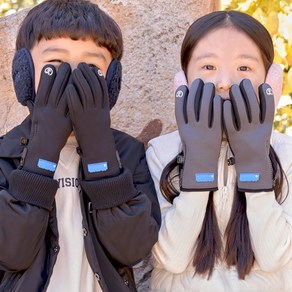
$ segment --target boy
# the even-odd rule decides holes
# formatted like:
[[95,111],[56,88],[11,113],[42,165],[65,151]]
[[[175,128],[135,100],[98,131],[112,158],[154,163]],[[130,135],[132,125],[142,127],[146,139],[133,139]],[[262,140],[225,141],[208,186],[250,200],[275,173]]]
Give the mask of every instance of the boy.
[[29,108],[31,114],[20,124],[0,139],[0,264],[1,278],[0,291],[136,291],[131,268],[148,254],[157,239],[160,222],[160,212],[152,179],[149,174],[142,143],[124,133],[110,129],[110,109],[115,104],[120,87],[121,68],[119,62],[123,52],[122,35],[116,23],[96,5],[87,1],[47,0],[30,10],[19,30],[16,43],[17,50],[13,63],[13,81],[18,100]]

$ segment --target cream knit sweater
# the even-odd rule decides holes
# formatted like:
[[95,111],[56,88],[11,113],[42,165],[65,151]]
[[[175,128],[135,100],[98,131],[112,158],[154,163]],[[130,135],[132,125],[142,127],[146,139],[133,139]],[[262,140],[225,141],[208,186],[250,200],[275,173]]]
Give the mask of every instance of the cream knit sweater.
[[[159,182],[162,171],[168,162],[178,154],[182,149],[179,135],[177,131],[155,138],[149,142],[149,147],[146,154],[151,174],[153,178],[158,195],[162,214],[162,224],[159,234],[159,239],[152,252],[153,256],[154,268],[152,275],[151,286],[152,291],[166,292],[190,292],[194,291],[207,292],[249,292],[253,291],[262,292],[292,292],[292,137],[273,132],[271,142],[280,160],[284,171],[287,177],[289,186],[289,195],[283,203],[279,204],[275,199],[274,192],[246,193],[247,211],[252,245],[256,261],[250,274],[243,280],[239,280],[235,268],[228,269],[225,263],[221,262],[217,264],[210,280],[198,275],[194,275],[194,269],[192,263],[197,238],[200,232],[206,209],[208,197],[208,192],[181,192],[172,204],[166,201],[159,190]],[[223,235],[229,219],[233,199],[236,174],[234,166],[227,166],[226,160],[231,154],[227,144],[223,142],[221,148],[218,166],[218,190],[214,194],[214,203],[223,242]],[[284,183],[283,194],[287,193],[288,186]]]

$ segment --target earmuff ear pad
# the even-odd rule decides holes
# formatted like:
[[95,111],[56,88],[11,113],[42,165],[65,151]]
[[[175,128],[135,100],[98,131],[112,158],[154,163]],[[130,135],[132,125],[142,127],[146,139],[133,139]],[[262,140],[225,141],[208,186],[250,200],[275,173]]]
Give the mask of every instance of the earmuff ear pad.
[[22,48],[15,53],[12,64],[12,75],[14,87],[15,92],[18,100],[22,105],[30,107],[34,102],[35,97],[34,66],[32,58],[30,53],[27,48]]
[[279,103],[282,94],[283,86],[283,71],[282,67],[278,64],[274,63],[272,63],[267,73],[265,82],[269,84],[272,88],[274,96],[275,102],[275,106],[277,107]]
[[112,109],[115,104],[116,104],[121,87],[122,73],[122,66],[119,60],[114,59],[110,64],[106,74],[106,80],[108,88],[109,102],[110,109]]

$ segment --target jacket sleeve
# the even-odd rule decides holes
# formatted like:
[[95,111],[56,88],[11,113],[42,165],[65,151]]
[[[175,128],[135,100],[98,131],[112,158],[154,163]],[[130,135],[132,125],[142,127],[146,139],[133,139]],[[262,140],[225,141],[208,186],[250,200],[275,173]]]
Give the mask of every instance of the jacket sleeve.
[[0,270],[7,271],[17,271],[26,269],[30,266],[39,250],[44,243],[49,217],[49,211],[52,207],[55,193],[58,187],[58,183],[52,179],[41,176],[16,169],[11,172],[8,179],[4,174],[3,165],[6,170],[10,163],[1,158],[0,181],[0,266]]
[[81,185],[91,202],[93,211],[95,214],[94,218],[96,229],[96,235],[111,258],[120,264],[126,266],[131,266],[141,261],[150,252],[152,247],[157,240],[160,223],[160,210],[154,186],[147,166],[143,144],[138,143],[128,145],[121,153],[121,160],[123,167],[122,172],[116,177],[105,178],[94,181],[82,181]]
[[153,178],[158,195],[162,216],[162,221],[159,233],[159,238],[152,251],[155,261],[155,266],[169,271],[172,273],[182,273],[193,259],[195,250],[196,241],[200,232],[204,218],[208,199],[208,192],[180,192],[179,196],[175,198],[172,204],[164,198],[160,190],[159,183],[161,174],[163,169],[170,159],[165,159],[165,155],[159,149],[161,145],[156,145],[159,147],[150,146],[147,151],[147,159],[152,177]]
[[248,218],[252,244],[256,260],[261,268],[262,270],[272,272],[280,269],[288,264],[292,265],[292,158],[291,160],[292,139],[289,143],[283,141],[283,142],[280,148],[274,148],[279,156],[284,171],[287,179],[284,183],[282,190],[282,196],[279,202],[275,199],[275,192],[246,193],[247,207],[247,214]]

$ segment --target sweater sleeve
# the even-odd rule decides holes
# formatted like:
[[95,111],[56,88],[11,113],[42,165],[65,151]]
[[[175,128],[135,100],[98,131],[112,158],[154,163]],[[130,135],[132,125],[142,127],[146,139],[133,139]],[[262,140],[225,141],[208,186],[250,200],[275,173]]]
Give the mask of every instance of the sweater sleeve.
[[163,155],[157,155],[155,147],[150,146],[147,151],[147,160],[152,177],[154,181],[159,200],[162,217],[162,221],[158,241],[153,248],[152,252],[155,260],[155,265],[156,265],[173,273],[180,273],[184,271],[192,260],[194,255],[196,241],[200,232],[204,218],[208,199],[208,192],[182,192],[174,199],[173,204],[169,203],[163,196],[160,191],[159,182],[162,171],[165,166],[161,160],[163,159]]
[[256,259],[261,268],[265,271],[275,271],[292,262],[292,167],[291,154],[292,144],[291,143],[282,146],[280,155],[284,158],[281,161],[287,180],[284,179],[284,184],[282,190],[282,197],[278,203],[273,192],[246,193],[247,207],[247,214],[248,218],[252,244]]

